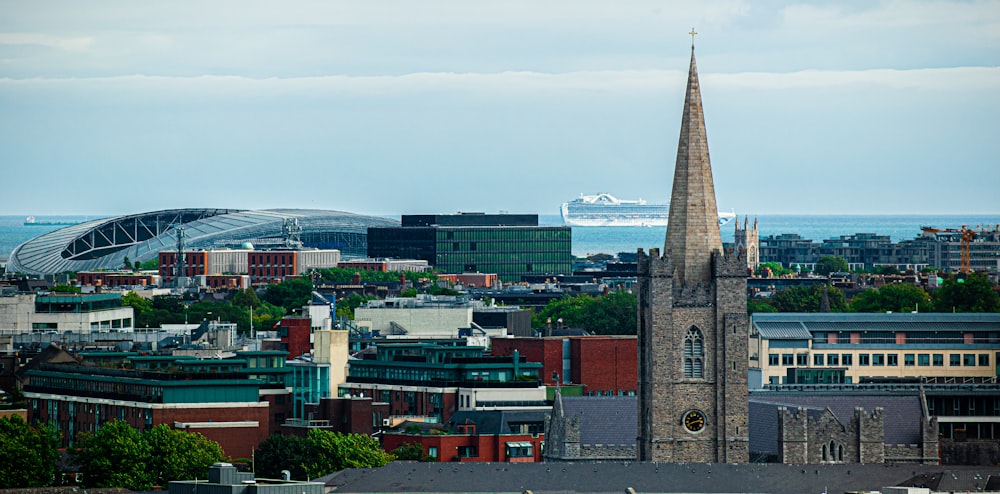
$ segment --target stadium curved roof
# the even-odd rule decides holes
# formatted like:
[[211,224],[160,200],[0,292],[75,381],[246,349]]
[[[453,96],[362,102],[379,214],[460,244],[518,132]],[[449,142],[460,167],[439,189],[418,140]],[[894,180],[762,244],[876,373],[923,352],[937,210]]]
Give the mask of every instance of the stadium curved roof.
[[303,246],[327,249],[339,249],[345,258],[367,256],[367,228],[399,226],[399,222],[391,219],[327,210],[274,209],[264,210],[207,209],[174,209],[128,215],[89,221],[59,229],[39,236],[16,247],[10,256],[6,271],[38,275],[105,269],[120,269],[127,257],[132,262],[156,259],[160,250],[176,250],[179,227],[183,225],[184,249],[241,248],[249,241],[256,249],[284,246],[283,228],[287,219],[296,219],[300,228]]

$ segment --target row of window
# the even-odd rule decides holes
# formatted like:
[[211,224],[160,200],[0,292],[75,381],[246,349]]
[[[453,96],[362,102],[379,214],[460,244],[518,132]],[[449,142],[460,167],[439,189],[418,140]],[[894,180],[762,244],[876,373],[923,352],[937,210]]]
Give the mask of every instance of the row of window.
[[[988,367],[990,363],[990,356],[986,353],[975,354],[971,353],[959,354],[948,354],[948,367]],[[857,355],[858,366],[899,366],[899,355],[894,353],[861,353]],[[812,359],[812,366],[843,366],[848,367],[854,365],[854,354],[814,353]],[[909,354],[903,354],[903,366],[945,366],[945,354]],[[771,353],[768,358],[769,366],[809,366],[809,353],[793,354],[789,353],[777,354]]]

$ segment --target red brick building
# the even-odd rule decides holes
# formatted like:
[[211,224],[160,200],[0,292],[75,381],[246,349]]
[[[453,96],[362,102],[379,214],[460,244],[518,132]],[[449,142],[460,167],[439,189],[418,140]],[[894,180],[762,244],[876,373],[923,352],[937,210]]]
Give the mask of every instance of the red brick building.
[[159,276],[142,274],[127,272],[78,272],[76,275],[77,282],[86,286],[102,286],[106,287],[129,286],[156,286],[159,282]]
[[310,340],[311,332],[311,318],[304,316],[287,316],[282,318],[279,324],[279,336],[281,340],[281,349],[287,351],[290,358],[294,358],[311,352],[311,344]]
[[583,395],[600,396],[635,395],[637,389],[637,341],[635,336],[573,336],[567,337],[517,338],[497,338],[492,340],[492,355],[511,355],[515,349],[530,362],[542,363],[543,382],[554,385],[553,376],[557,374],[561,384],[576,384],[584,386]]
[[346,434],[350,433],[370,436],[383,429],[384,420],[389,416],[389,407],[387,403],[378,402],[369,397],[351,397],[322,398],[319,403],[309,403],[305,405],[306,419],[291,419],[285,422],[280,429],[283,433],[302,436],[306,435],[310,429],[317,428]]
[[420,433],[407,432],[407,423],[397,430],[383,434],[383,449],[390,451],[407,444],[416,443],[421,445],[424,454],[441,462],[542,462],[541,446],[544,441],[544,412],[480,411],[465,411],[458,413],[443,425],[413,424],[421,429]]

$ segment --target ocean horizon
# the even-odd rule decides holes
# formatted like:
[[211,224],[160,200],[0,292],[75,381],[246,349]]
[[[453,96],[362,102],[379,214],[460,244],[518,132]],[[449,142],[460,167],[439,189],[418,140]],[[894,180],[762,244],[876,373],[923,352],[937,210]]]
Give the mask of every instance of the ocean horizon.
[[[750,217],[751,223],[756,217],[761,238],[774,235],[793,234],[818,242],[827,239],[860,233],[870,233],[889,236],[894,242],[916,238],[921,235],[921,227],[927,226],[944,229],[959,228],[964,225],[971,227],[994,228],[1000,224],[1000,214],[908,214],[904,215],[854,214],[764,214]],[[635,252],[639,249],[662,248],[666,233],[666,227],[572,227],[573,235],[572,254],[580,257],[595,253],[616,254],[622,252]],[[45,233],[64,227],[64,225],[24,225],[25,216],[13,215],[0,215],[0,262],[5,262],[18,245]],[[36,215],[37,222],[79,222],[99,219],[99,216],[77,215]],[[539,224],[545,226],[561,226],[563,222],[559,214],[539,214]],[[733,242],[735,223],[731,222],[721,228],[723,242]],[[745,217],[740,215],[737,220],[742,225]],[[400,216],[378,215],[398,219]]]

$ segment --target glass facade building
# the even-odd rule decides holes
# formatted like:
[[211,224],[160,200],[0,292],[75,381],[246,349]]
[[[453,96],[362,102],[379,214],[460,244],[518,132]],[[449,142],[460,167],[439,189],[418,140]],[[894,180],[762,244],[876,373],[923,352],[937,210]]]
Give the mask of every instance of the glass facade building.
[[368,230],[368,257],[407,258],[426,260],[442,273],[496,273],[503,282],[518,282],[525,276],[568,274],[572,272],[572,229],[564,226],[538,226],[537,215],[487,215],[466,213],[457,215],[433,215],[403,216],[402,227],[373,227]]

